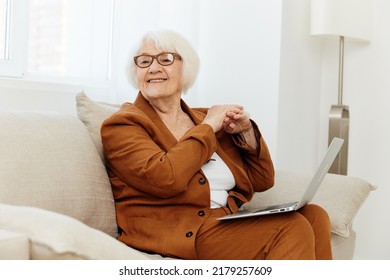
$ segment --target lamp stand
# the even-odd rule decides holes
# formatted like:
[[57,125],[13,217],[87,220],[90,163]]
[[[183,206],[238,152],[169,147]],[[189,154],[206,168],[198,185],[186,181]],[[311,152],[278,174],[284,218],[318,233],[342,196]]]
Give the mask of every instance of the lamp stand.
[[330,145],[330,143],[334,137],[345,139],[343,145],[339,153],[335,159],[329,170],[329,173],[339,174],[343,175],[347,175],[348,161],[348,150],[349,128],[349,111],[348,106],[342,105],[332,105],[331,107],[329,121],[329,136],[328,140]]
[[347,175],[348,161],[348,151],[349,129],[349,107],[342,104],[343,90],[343,75],[344,53],[344,37],[340,35],[339,62],[339,76],[338,99],[338,105],[332,105],[331,107],[329,119],[329,134],[328,139],[329,145],[334,137],[336,137],[344,139],[344,143],[340,151],[329,170],[330,173],[340,174],[343,175]]

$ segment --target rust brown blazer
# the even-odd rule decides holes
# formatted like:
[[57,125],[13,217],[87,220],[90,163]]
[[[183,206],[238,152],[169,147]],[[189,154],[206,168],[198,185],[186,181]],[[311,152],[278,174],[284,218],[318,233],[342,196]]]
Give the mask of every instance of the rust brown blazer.
[[202,123],[208,109],[190,109],[182,100],[182,108],[192,119],[196,126],[188,131],[179,141],[171,134],[149,103],[140,93],[134,104],[126,103],[113,115],[102,124],[101,132],[108,172],[111,182],[114,195],[119,232],[118,239],[132,247],[146,251],[174,257],[178,255],[188,259],[196,259],[195,240],[198,231],[210,213],[210,189],[207,179],[201,169],[211,156],[216,151],[230,169],[236,181],[236,187],[229,192],[228,205],[235,212],[242,203],[251,199],[255,191],[264,191],[274,185],[274,170],[268,149],[256,124],[252,122],[260,144],[257,150],[252,149],[237,135],[231,135],[221,131],[215,134],[210,126]]

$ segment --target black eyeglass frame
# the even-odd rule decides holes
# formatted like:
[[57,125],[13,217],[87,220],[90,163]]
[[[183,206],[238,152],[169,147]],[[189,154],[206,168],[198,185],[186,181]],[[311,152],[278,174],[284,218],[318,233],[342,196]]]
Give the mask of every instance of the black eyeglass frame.
[[[135,65],[140,68],[146,68],[153,64],[153,61],[156,60],[159,64],[163,66],[167,66],[171,65],[175,62],[175,58],[182,60],[182,58],[179,54],[171,52],[162,52],[162,53],[155,55],[144,54],[137,56],[133,57]],[[137,59],[142,56],[151,57],[152,59],[149,65],[145,66],[141,66],[137,63]],[[168,64],[163,64],[159,61],[159,57],[162,55],[167,55],[165,54],[169,54],[173,56],[172,62]]]

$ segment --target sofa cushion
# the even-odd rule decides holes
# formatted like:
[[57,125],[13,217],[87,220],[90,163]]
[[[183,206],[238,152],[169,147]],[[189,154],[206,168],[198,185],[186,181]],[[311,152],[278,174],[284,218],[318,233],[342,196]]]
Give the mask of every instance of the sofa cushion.
[[4,229],[18,236],[23,236],[30,241],[29,249],[31,259],[42,259],[46,260],[53,259],[107,259],[111,260],[118,259],[149,259],[148,255],[133,249],[112,237],[98,230],[94,229],[75,219],[61,214],[33,207],[0,204],[0,228]]
[[[29,249],[30,247],[28,238],[25,235],[5,230],[0,226],[0,260],[29,260],[30,251]],[[0,214],[3,214],[0,210]],[[2,219],[0,216],[0,220]]]
[[92,142],[87,130],[81,121],[74,116],[67,116],[56,113],[42,112],[12,112],[0,111],[0,155],[0,203],[32,206],[47,209],[68,215],[115,237],[117,232],[113,195],[105,167]]
[[[327,174],[323,182],[311,203],[317,204],[321,206],[326,210],[330,217],[332,228],[332,232],[340,236],[347,237],[350,235],[350,230],[353,220],[360,208],[367,198],[369,193],[376,188],[364,180],[355,177],[332,174]],[[260,193],[256,193],[252,201],[242,206],[242,208],[249,209],[294,201],[299,200],[311,180],[312,175],[308,174],[286,171],[276,171],[275,182],[275,186],[267,191]]]
[[103,121],[119,109],[119,105],[114,105],[103,103],[96,102],[90,99],[84,92],[81,92],[76,95],[76,106],[78,118],[82,121],[87,128],[90,134],[91,138],[99,153],[100,157],[104,160],[102,143],[100,132],[100,129]]

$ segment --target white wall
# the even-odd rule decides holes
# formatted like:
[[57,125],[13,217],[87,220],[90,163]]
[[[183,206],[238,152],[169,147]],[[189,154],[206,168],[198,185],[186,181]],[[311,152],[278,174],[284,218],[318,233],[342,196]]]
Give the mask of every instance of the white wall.
[[0,110],[16,110],[49,111],[56,111],[61,113],[74,115],[76,114],[75,101],[75,94],[83,90],[83,86],[78,86],[54,84],[45,84],[33,82],[27,82],[16,79],[17,80],[9,79],[4,79],[0,78]]
[[200,12],[199,45],[199,53],[201,60],[201,69],[197,85],[196,106],[210,106],[214,104],[228,103],[241,104],[250,114],[253,119],[257,121],[272,153],[276,155],[277,135],[277,108],[278,104],[280,37],[282,4],[282,0],[274,1],[263,0],[259,1],[221,0],[206,1],[201,1]]
[[[390,2],[386,0],[374,0],[373,36],[370,44],[358,44],[346,43],[345,48],[344,81],[344,104],[349,105],[351,118],[350,124],[349,161],[348,174],[368,181],[379,188],[372,192],[365,204],[357,215],[354,226],[357,232],[357,238],[355,259],[390,259],[390,220],[386,213],[390,191],[390,179],[386,171],[390,165],[390,112],[387,108],[390,104],[390,80],[387,76],[390,72],[390,37],[387,29],[390,24]],[[277,165],[283,169],[312,170],[318,160],[318,156],[323,154],[327,148],[329,110],[331,105],[337,103],[338,71],[338,42],[309,37],[309,0],[283,0],[283,18],[279,110],[278,143]]]
[[321,86],[321,44],[310,36],[309,29],[310,23],[309,16],[309,0],[283,1],[283,15],[282,36],[280,60],[280,83],[278,114],[278,127],[277,154],[275,158],[275,164],[278,169],[282,169],[306,172],[313,172],[318,162],[318,132],[319,114],[321,91],[320,84]]
[[[349,175],[363,178],[378,186],[377,190],[372,193],[356,219],[355,227],[358,233],[358,237],[355,257],[359,259],[390,259],[390,220],[387,214],[390,195],[390,178],[388,172],[390,165],[390,113],[389,109],[390,103],[390,81],[389,77],[390,69],[390,38],[388,30],[390,23],[390,0],[374,0],[372,41],[368,44],[355,44],[346,42],[345,47],[344,78],[344,103],[349,105],[350,113],[349,171]],[[331,103],[335,103],[337,99],[337,59],[338,47],[336,42],[325,42],[323,51],[321,103],[322,109],[320,127],[321,140],[327,132],[326,108],[329,108]]]

